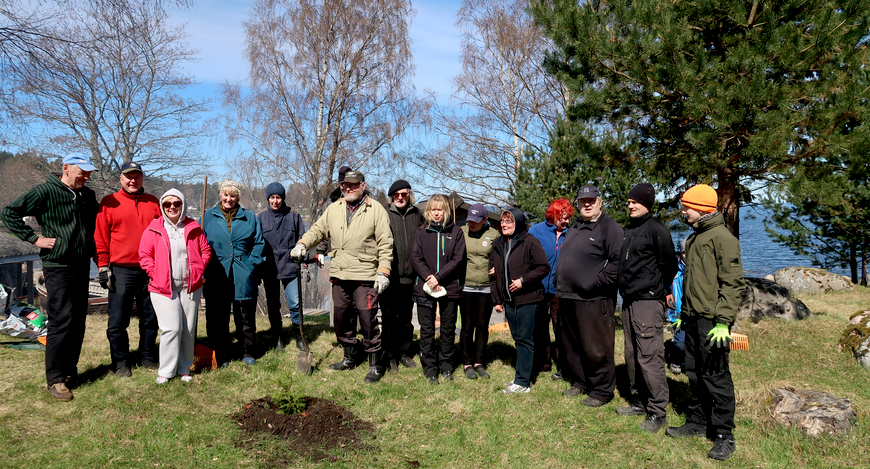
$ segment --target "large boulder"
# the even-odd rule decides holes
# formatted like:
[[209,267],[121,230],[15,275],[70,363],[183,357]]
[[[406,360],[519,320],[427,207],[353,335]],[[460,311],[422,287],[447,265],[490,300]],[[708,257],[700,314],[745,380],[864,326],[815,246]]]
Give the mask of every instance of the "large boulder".
[[853,290],[852,282],[847,278],[837,274],[830,273],[823,269],[818,268],[798,267],[788,267],[776,271],[774,275],[776,283],[789,289],[792,294],[813,293],[825,293],[831,291]]
[[850,324],[844,331],[838,345],[838,351],[847,352],[851,352],[854,356],[859,364],[866,369],[870,370],[870,311],[858,311],[850,317]]
[[799,300],[792,297],[788,289],[772,281],[760,278],[745,277],[746,286],[741,295],[741,304],[737,313],[738,319],[749,319],[756,321],[767,318],[785,319],[790,321],[804,319],[811,316],[810,310]]
[[817,391],[773,388],[771,392],[774,396],[770,407],[773,420],[787,427],[792,426],[799,428],[806,436],[815,437],[825,433],[837,436],[846,436],[851,430],[852,424],[857,418],[857,414],[849,400],[837,397],[828,393]]

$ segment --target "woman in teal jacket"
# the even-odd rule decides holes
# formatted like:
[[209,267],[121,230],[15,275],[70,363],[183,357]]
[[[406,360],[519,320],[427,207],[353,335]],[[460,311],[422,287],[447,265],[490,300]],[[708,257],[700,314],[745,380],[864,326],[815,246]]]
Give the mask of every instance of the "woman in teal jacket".
[[242,347],[242,361],[248,365],[254,364],[253,338],[256,331],[255,317],[258,286],[258,280],[255,270],[263,261],[264,240],[260,223],[254,213],[239,206],[240,184],[227,179],[220,184],[220,200],[217,205],[205,211],[201,225],[214,252],[206,271],[204,293],[206,300],[206,326],[209,342],[215,351],[217,362],[226,367],[231,358],[228,316],[233,313],[236,328],[237,340]]

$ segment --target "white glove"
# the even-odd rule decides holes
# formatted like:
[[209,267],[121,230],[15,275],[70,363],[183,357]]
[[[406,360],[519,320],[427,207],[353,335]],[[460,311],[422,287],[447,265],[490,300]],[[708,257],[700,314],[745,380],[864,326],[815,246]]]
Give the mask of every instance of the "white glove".
[[325,263],[325,256],[322,254],[317,254],[316,257],[316,262],[319,267],[324,267]]
[[299,243],[291,250],[290,255],[291,259],[297,262],[303,260],[307,252],[305,244]]
[[379,295],[389,286],[390,282],[387,276],[382,273],[378,273],[376,279],[376,283]]

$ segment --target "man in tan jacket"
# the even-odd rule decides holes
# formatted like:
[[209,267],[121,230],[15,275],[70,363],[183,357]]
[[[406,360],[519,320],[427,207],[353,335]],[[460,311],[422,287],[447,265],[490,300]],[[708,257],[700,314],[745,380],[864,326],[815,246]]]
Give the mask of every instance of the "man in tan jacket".
[[363,339],[364,352],[368,354],[370,367],[364,380],[368,383],[379,381],[384,373],[382,354],[381,335],[376,315],[378,308],[378,295],[386,289],[392,261],[393,241],[386,209],[367,193],[364,175],[358,171],[348,171],[340,187],[343,197],[328,207],[324,213],[304,235],[291,252],[291,258],[302,259],[307,250],[329,237],[331,241],[331,249],[328,254],[331,259],[330,274],[334,312],[335,331],[338,342],[343,346],[344,356],[342,360],[329,366],[336,371],[356,367],[359,341],[356,337],[357,312]]

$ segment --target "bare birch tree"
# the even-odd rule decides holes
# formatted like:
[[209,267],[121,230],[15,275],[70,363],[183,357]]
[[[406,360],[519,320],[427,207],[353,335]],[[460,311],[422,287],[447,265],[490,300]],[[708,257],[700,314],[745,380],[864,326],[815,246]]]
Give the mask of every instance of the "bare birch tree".
[[118,168],[125,162],[134,160],[142,164],[149,173],[161,173],[170,177],[191,178],[203,167],[203,158],[199,151],[200,138],[205,135],[205,126],[198,120],[199,114],[208,108],[205,100],[182,97],[182,90],[196,82],[182,70],[184,64],[195,59],[195,51],[186,48],[184,28],[170,26],[163,2],[144,0],[94,0],[64,11],[62,19],[45,30],[37,48],[30,49],[14,74],[17,97],[14,111],[27,118],[42,123],[49,134],[53,149],[64,152],[74,150],[88,152],[99,171],[92,176],[92,185],[102,189],[115,188]]
[[315,213],[316,202],[333,190],[337,167],[343,164],[366,171],[379,169],[394,157],[393,144],[420,114],[412,85],[413,69],[408,31],[412,12],[410,1],[403,0],[256,0],[245,26],[247,41],[246,55],[252,67],[247,83],[227,83],[223,85],[224,125],[231,143],[244,142],[249,149],[240,159],[254,159],[258,164],[239,164],[244,167],[268,168],[267,176],[283,181],[304,183],[310,194],[310,200],[302,212]]
[[443,144],[425,153],[420,161],[427,167],[437,167],[447,179],[433,189],[448,192],[455,189],[468,198],[500,205],[508,203],[509,189],[515,187],[517,170],[528,150],[547,153],[549,135],[565,107],[565,91],[561,84],[542,69],[543,53],[550,43],[526,11],[528,0],[465,0],[457,14],[457,24],[463,34],[461,54],[462,72],[453,79],[454,93],[448,106],[433,104],[433,124]]

